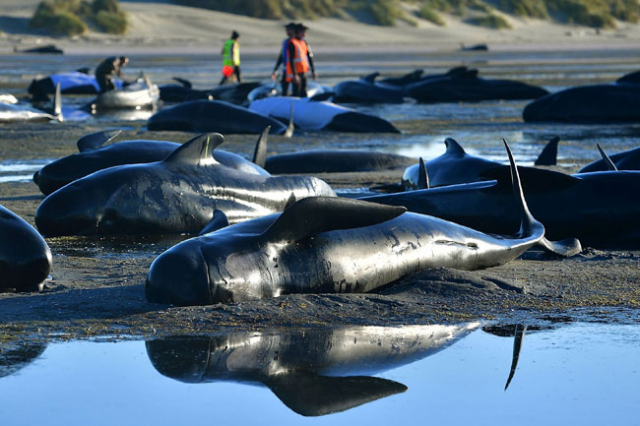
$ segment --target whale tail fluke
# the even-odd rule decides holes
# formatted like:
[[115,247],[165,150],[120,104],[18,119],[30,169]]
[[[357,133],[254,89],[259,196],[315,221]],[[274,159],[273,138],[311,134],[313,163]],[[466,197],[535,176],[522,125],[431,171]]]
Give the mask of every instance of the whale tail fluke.
[[533,164],[537,166],[544,165],[548,166],[557,164],[557,154],[558,144],[560,139],[557,135],[551,139],[543,149],[539,156]]

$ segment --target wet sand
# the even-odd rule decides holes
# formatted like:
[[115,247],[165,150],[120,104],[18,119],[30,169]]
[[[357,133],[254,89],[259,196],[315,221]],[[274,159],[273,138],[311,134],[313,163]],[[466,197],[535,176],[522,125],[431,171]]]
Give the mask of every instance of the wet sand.
[[[48,239],[53,255],[53,269],[44,292],[37,294],[0,294],[0,344],[23,339],[86,338],[97,336],[136,337],[271,327],[356,324],[391,325],[456,322],[474,319],[494,319],[504,322],[577,321],[636,322],[640,303],[640,251],[603,251],[586,248],[581,255],[568,259],[557,259],[534,249],[515,261],[504,266],[475,272],[465,272],[443,269],[424,272],[407,277],[394,285],[372,294],[310,295],[288,295],[274,299],[225,305],[179,308],[147,303],[144,294],[144,282],[150,265],[158,254],[188,236],[108,238],[71,237]],[[0,156],[6,159],[56,158],[76,152],[75,139],[89,132],[100,130],[63,123],[12,126],[0,132]],[[0,183],[0,203],[34,224],[35,209],[44,197],[33,182]],[[365,187],[374,184],[395,182],[400,178],[402,170],[382,173],[355,173],[319,176],[336,188]],[[309,149],[331,142],[332,133],[288,138],[276,136],[270,138],[269,153],[287,152],[298,143]],[[246,155],[253,151],[254,135],[232,135],[227,138],[224,149]],[[191,134],[171,132],[144,132],[144,139],[188,140]],[[143,137],[128,130],[126,139]]]

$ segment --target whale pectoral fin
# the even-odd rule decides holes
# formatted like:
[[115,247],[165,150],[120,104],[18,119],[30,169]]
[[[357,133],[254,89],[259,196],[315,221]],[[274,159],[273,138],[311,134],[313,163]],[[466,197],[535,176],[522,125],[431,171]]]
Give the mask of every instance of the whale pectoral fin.
[[335,377],[321,376],[313,373],[299,372],[292,372],[268,377],[264,382],[272,391],[288,408],[303,416],[319,416],[344,411],[369,402],[406,391],[407,387],[403,384],[382,378],[361,376],[341,377]]
[[284,137],[285,137],[289,138],[293,136],[295,128],[294,123],[294,104],[295,103],[291,102],[290,111],[290,116],[289,123],[284,133]]
[[53,102],[52,107],[53,115],[62,122],[63,117],[62,116],[62,100],[60,83],[58,82],[56,86]]
[[543,149],[541,153],[534,163],[534,165],[557,165],[557,150],[560,139],[557,135],[551,139]]
[[422,157],[420,157],[419,160],[419,169],[418,188],[416,189],[430,189],[429,178],[427,171],[424,161]]
[[219,210],[215,210],[212,218],[210,222],[200,231],[199,235],[203,235],[217,230],[225,227],[229,226],[229,222],[227,217],[225,213]]
[[253,159],[253,163],[260,167],[264,168],[266,163],[266,157],[268,137],[269,131],[270,133],[271,126],[267,126],[263,131],[259,137],[256,143]]
[[220,163],[216,162],[212,155],[213,151],[224,142],[224,137],[217,133],[210,133],[208,134],[201,134],[193,138],[177,148],[164,159],[164,163],[171,164],[211,165]]
[[189,81],[185,79],[177,77],[172,77],[172,79],[180,83],[183,87],[191,89],[192,87],[192,83]]
[[569,238],[564,240],[558,241],[550,241],[544,237],[536,244],[544,250],[549,253],[555,254],[559,256],[566,257],[570,257],[581,253],[582,249],[581,243],[578,239],[574,238]]
[[[523,186],[528,193],[541,192],[545,192],[550,190],[559,191],[565,190],[572,187],[580,182],[580,179],[574,176],[563,173],[550,170],[538,169],[530,167],[518,166],[518,171],[523,182]],[[511,187],[511,174],[509,166],[496,166],[484,171],[479,174],[480,177],[489,180],[497,180],[500,186]]]
[[308,197],[298,201],[285,210],[278,218],[262,235],[263,239],[270,242],[291,241],[296,241],[325,232],[336,230],[356,228],[370,226],[390,220],[406,212],[406,207],[390,206],[357,200],[334,197]]
[[449,155],[459,157],[466,155],[466,152],[458,142],[451,138],[446,138],[445,141],[446,151],[446,155]]
[[113,130],[111,131],[105,131],[93,133],[82,137],[76,143],[79,151],[82,152],[92,151],[96,150],[100,148],[117,137],[121,132],[121,130]]
[[597,147],[604,162],[608,170],[613,171],[618,171],[618,169],[611,159],[602,148],[599,143],[597,143]]

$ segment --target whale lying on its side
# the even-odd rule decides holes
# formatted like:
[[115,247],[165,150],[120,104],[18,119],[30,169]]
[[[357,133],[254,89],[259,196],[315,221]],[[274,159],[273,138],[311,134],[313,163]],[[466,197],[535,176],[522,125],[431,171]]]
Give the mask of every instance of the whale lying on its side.
[[[623,247],[640,248],[640,199],[631,195],[640,185],[640,172],[626,171],[582,173],[571,176],[560,172],[519,166],[531,213],[544,225],[548,239],[578,238],[583,244],[593,247]],[[367,201],[406,207],[409,211],[432,215],[490,233],[507,234],[518,230],[518,223],[514,216],[517,211],[511,196],[508,166],[500,166],[483,174],[487,181],[362,198]]]
[[406,386],[393,381],[371,376],[409,364],[442,351],[478,328],[479,322],[454,325],[413,325],[398,327],[355,326],[327,329],[279,330],[256,332],[237,332],[214,336],[176,336],[146,341],[147,355],[155,369],[165,376],[185,383],[205,383],[228,381],[266,386],[290,409],[303,416],[319,416],[342,411],[407,390]]
[[9,210],[0,205],[0,291],[42,291],[43,283],[49,274],[51,268],[52,258],[50,250],[45,241],[31,225]]
[[299,199],[311,196],[336,196],[330,187],[319,179],[303,176],[295,177],[291,176],[277,177],[244,172],[224,165],[214,159],[212,151],[224,141],[223,137],[217,133],[196,138],[178,148],[162,161],[144,164],[133,164],[113,167],[99,171],[66,185],[47,197],[37,209],[35,220],[39,230],[46,236],[124,234],[192,233],[200,231],[215,216],[219,227],[281,211],[292,198]]
[[523,197],[517,172],[514,165],[514,182],[512,186],[519,208],[522,224],[517,236],[512,238],[491,236],[457,224],[429,216],[406,212],[404,207],[392,207],[350,199],[310,197],[296,202],[280,214],[271,215],[226,228],[180,243],[159,256],[151,266],[145,287],[147,301],[180,305],[200,305],[237,302],[295,293],[325,293],[368,292],[422,269],[445,267],[472,270],[501,265],[514,259],[532,246],[539,244],[556,253],[570,255],[581,251],[576,239],[555,244],[544,239],[544,227],[530,215]]
[[271,134],[283,134],[287,127],[279,121],[260,113],[222,101],[197,100],[185,102],[174,106],[162,109],[149,118],[147,125],[148,130],[172,130],[198,132],[219,132],[229,134],[260,134],[267,126],[271,126]]
[[399,133],[398,129],[386,120],[375,116],[358,112],[352,109],[324,101],[314,101],[308,98],[282,97],[269,97],[252,102],[249,108],[254,111],[285,121],[289,121],[293,107],[293,122],[296,127],[306,131],[332,130],[346,132],[364,132],[368,133],[381,132]]
[[47,122],[56,120],[63,121],[60,86],[58,84],[51,107],[46,110],[41,110],[19,103],[14,103],[13,100],[7,97],[5,102],[0,102],[0,123],[31,122]]
[[[127,164],[147,163],[161,161],[178,148],[181,144],[167,141],[143,140],[133,140],[120,142],[106,146],[102,146],[118,136],[119,131],[99,132],[82,137],[77,142],[79,153],[64,157],[48,164],[34,174],[34,181],[46,196],[71,182],[100,170],[115,166]],[[213,150],[214,159],[225,166],[251,173],[262,175],[269,175],[264,169],[236,154],[220,150]]]

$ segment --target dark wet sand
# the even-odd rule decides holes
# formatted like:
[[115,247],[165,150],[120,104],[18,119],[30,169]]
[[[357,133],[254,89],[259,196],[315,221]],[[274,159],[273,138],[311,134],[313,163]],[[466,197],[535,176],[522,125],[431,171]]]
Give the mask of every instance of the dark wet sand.
[[[202,307],[177,308],[147,303],[144,294],[144,282],[150,264],[157,255],[186,236],[172,236],[164,238],[57,238],[48,240],[54,259],[53,271],[44,292],[37,294],[0,294],[0,344],[23,339],[86,338],[97,336],[130,337],[206,332],[212,333],[233,328],[252,329],[287,326],[364,324],[391,325],[456,322],[473,319],[495,319],[505,322],[575,321],[636,322],[640,305],[640,251],[604,251],[589,249],[572,259],[557,259],[537,251],[531,251],[522,258],[504,266],[476,272],[465,272],[442,269],[412,275],[376,293],[339,295],[290,295],[268,300]],[[100,130],[66,124],[13,125],[0,131],[0,159],[56,158],[76,152],[75,139],[89,132]],[[43,197],[34,183],[0,183],[0,203],[34,224],[34,212]],[[328,175],[319,176],[335,187],[361,187],[398,181],[402,170],[392,172]],[[271,137],[269,153],[287,152],[299,143],[310,149],[326,143],[336,136],[324,134],[290,139]],[[255,136],[228,136],[224,148],[230,151],[247,154],[253,151]],[[192,135],[172,132],[146,132],[142,135],[128,130],[126,139],[140,138],[185,141]]]

